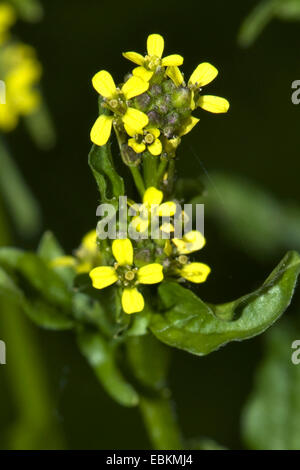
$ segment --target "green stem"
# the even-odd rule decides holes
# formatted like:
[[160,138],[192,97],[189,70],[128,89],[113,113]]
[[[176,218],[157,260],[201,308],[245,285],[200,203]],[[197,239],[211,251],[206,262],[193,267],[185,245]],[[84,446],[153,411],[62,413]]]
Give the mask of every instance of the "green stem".
[[152,186],[156,186],[157,176],[156,178],[157,172],[157,158],[159,157],[154,156],[147,152],[143,157],[143,165],[144,177],[146,188],[148,188]]
[[160,187],[159,186],[164,175],[168,164],[168,160],[166,158],[162,158],[164,159],[161,159],[157,172],[156,179],[156,187]]
[[156,398],[152,398],[140,397],[140,410],[148,433],[152,444],[156,450],[177,450],[183,448],[182,443],[181,435],[171,403],[169,399],[160,397]]
[[144,194],[145,190],[145,187],[143,179],[137,166],[129,166],[130,170],[132,175],[137,189],[142,199]]
[[[17,411],[17,420],[10,430],[8,436],[10,449],[23,449],[62,448],[62,440],[56,425],[53,413],[54,407],[50,396],[44,364],[42,362],[33,329],[20,310],[16,305],[6,299],[0,298],[1,312],[1,338],[5,341],[7,348],[7,365],[3,366],[10,382],[10,392]],[[4,212],[0,203],[0,246],[9,244],[10,238],[9,230]]]

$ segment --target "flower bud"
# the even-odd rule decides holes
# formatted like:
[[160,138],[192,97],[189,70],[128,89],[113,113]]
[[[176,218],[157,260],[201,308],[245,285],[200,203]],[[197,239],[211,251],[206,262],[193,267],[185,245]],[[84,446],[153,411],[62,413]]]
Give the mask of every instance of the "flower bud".
[[156,111],[154,110],[152,110],[147,113],[149,120],[149,125],[153,127],[160,127],[162,124],[162,118],[160,114]]
[[163,90],[166,93],[170,93],[174,90],[175,90],[176,87],[172,80],[167,80],[162,84]]
[[161,95],[163,96],[159,96],[155,101],[155,105],[159,113],[164,114],[166,114],[169,110],[170,101],[171,101],[170,97],[167,95]]
[[150,96],[154,97],[158,96],[162,94],[162,87],[160,85],[156,84],[153,85],[149,88],[148,92],[150,95]]
[[175,108],[189,107],[189,106],[191,99],[191,94],[189,89],[181,87],[181,88],[176,89],[172,94],[172,103]]
[[136,96],[134,100],[134,104],[137,109],[143,112],[146,112],[149,108],[151,103],[151,99],[149,95],[147,93],[143,93],[143,94]]

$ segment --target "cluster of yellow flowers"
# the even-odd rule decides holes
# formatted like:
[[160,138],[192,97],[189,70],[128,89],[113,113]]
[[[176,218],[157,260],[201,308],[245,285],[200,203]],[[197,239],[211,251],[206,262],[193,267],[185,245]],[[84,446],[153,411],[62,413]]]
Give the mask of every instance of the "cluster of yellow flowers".
[[153,155],[167,157],[173,154],[180,142],[180,138],[192,130],[199,120],[190,114],[195,108],[200,107],[213,113],[226,113],[230,105],[226,99],[214,96],[201,94],[202,87],[210,83],[218,74],[217,68],[208,63],[198,65],[186,83],[183,75],[179,68],[183,63],[183,57],[175,54],[163,58],[164,40],[162,36],[157,34],[151,34],[147,40],[147,53],[145,57],[135,52],[127,52],[122,55],[137,65],[127,77],[121,86],[117,87],[109,72],[102,70],[94,76],[92,82],[94,87],[101,97],[102,105],[106,112],[98,117],[91,131],[91,141],[97,145],[101,146],[107,143],[114,125],[117,135],[124,134],[128,147],[137,154],[142,154],[146,151]]
[[[201,283],[205,281],[211,269],[204,263],[190,261],[188,255],[202,249],[205,244],[204,236],[198,230],[191,230],[180,238],[176,238],[175,217],[178,207],[175,200],[164,201],[164,193],[159,188],[164,185],[164,177],[168,182],[170,170],[165,163],[169,165],[182,136],[188,133],[200,120],[191,114],[198,107],[214,113],[226,113],[230,104],[223,98],[202,94],[202,87],[211,82],[217,75],[217,69],[208,63],[199,64],[187,82],[179,68],[183,63],[183,57],[175,54],[163,58],[164,38],[157,34],[151,34],[147,40],[147,53],[145,57],[135,52],[127,52],[122,55],[137,65],[118,87],[109,72],[102,70],[94,76],[92,82],[100,96],[101,112],[91,131],[91,141],[100,147],[107,143],[114,128],[122,155],[125,151],[130,158],[123,158],[130,166],[134,166],[141,161],[144,155],[143,166],[147,167],[148,158],[154,161],[154,166],[150,166],[151,179],[147,178],[147,168],[144,172],[144,178],[135,181],[142,198],[142,205],[129,201],[131,208],[138,206],[137,213],[127,219],[128,227],[147,236],[137,239],[128,233],[135,240],[117,238],[113,240],[99,240],[95,231],[89,233],[83,240],[74,257],[60,257],[51,264],[58,269],[62,266],[72,266],[77,273],[88,272],[95,289],[102,289],[116,284],[122,291],[121,299],[123,311],[128,314],[141,312],[146,304],[139,286],[157,284],[169,278],[196,283]],[[168,222],[161,223],[154,235],[151,226],[153,213],[158,221],[167,216]],[[187,216],[180,208],[180,225]],[[156,168],[157,157],[161,157],[160,170]]]
[[13,130],[17,125],[20,116],[30,114],[36,110],[40,104],[41,98],[40,93],[36,87],[40,79],[42,70],[41,66],[36,57],[35,50],[31,47],[11,39],[9,31],[10,26],[15,22],[16,18],[15,12],[10,5],[3,3],[0,7],[0,78],[5,84],[5,104],[0,104],[0,130],[7,132]]
[[[156,284],[162,282],[166,278],[176,278],[180,280],[187,280],[193,283],[204,283],[211,270],[206,264],[198,262],[190,262],[188,255],[202,249],[205,244],[205,239],[199,231],[193,230],[185,234],[182,239],[173,238],[169,239],[150,239],[146,243],[133,241],[127,238],[113,240],[111,246],[107,247],[106,241],[99,241],[95,229],[84,237],[79,248],[75,253],[75,257],[65,256],[55,259],[52,263],[53,268],[59,268],[65,266],[71,266],[79,274],[88,272],[95,289],[102,289],[114,284],[122,288],[122,306],[125,313],[130,314],[139,312],[144,309],[144,299],[137,287],[141,284]],[[150,211],[154,204],[160,216],[169,215],[174,215],[175,202],[171,201],[163,202],[163,192],[151,186],[145,192],[143,200],[143,206],[146,211]],[[137,215],[135,217],[138,231],[151,230],[149,219]],[[102,248],[102,243],[106,246]]]

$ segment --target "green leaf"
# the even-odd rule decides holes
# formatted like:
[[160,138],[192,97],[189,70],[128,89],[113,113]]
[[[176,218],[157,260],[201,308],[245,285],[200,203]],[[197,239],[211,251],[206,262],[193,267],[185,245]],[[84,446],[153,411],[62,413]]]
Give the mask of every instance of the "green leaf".
[[20,249],[12,247],[1,247],[0,250],[0,265],[13,270],[17,268],[19,261],[24,254],[24,251]]
[[284,321],[277,327],[272,329],[266,336],[266,350],[264,358],[257,371],[254,388],[243,413],[242,425],[244,438],[249,448],[257,450],[298,450],[300,439],[300,365],[294,365],[291,359],[293,353],[292,344],[295,340],[299,340],[299,330],[290,322]]
[[41,224],[41,213],[38,203],[32,194],[28,186],[1,138],[0,140],[0,164],[1,168],[0,175],[0,190],[17,231],[24,237],[30,237],[39,231]]
[[264,0],[259,2],[247,17],[242,24],[240,30],[238,34],[238,42],[240,46],[244,47],[248,47],[254,43],[254,42],[274,16],[276,12],[276,8],[279,0]]
[[19,302],[23,298],[23,294],[22,293],[15,283],[7,273],[1,268],[0,269],[0,295],[2,295],[6,297],[8,297],[14,301]]
[[[53,260],[66,254],[52,232],[48,231],[45,232],[40,241],[37,252],[40,257],[48,264]],[[57,267],[52,267],[52,269],[59,277],[63,279],[66,284],[70,287],[72,287],[76,272],[73,267],[69,266],[59,266]]]
[[74,320],[63,313],[58,309],[50,304],[43,301],[43,300],[38,299],[33,301],[24,301],[22,304],[23,309],[30,319],[38,326],[46,329],[53,330],[65,330],[72,329],[74,325]]
[[18,263],[18,270],[38,293],[46,300],[50,303],[69,311],[71,307],[72,296],[63,279],[51,269],[47,265],[41,258],[34,254],[26,253],[20,259]]
[[132,386],[132,385],[128,383],[121,373],[116,362],[115,345],[107,343],[99,333],[95,333],[84,330],[78,333],[78,343],[82,353],[85,357],[94,371],[97,377],[109,395],[120,404],[124,406],[131,407],[136,406],[139,402],[139,396]]
[[276,11],[276,16],[281,19],[285,20],[289,20],[296,21],[300,20],[300,1],[298,0],[281,0],[278,5]]
[[40,257],[44,260],[47,261],[51,261],[54,259],[64,255],[65,253],[63,249],[57,240],[52,232],[48,231],[43,234],[43,235],[40,241],[37,252]]
[[89,164],[97,183],[102,203],[110,203],[117,206],[119,196],[124,195],[124,183],[122,178],[118,174],[114,168],[111,155],[109,144],[100,147],[93,145],[89,155]]
[[191,291],[180,286],[175,282],[167,282],[160,284],[159,293],[163,307],[163,313],[153,315],[150,327],[155,336],[164,343],[197,355],[205,355],[217,349],[221,346],[231,341],[247,339],[262,333],[278,319],[290,304],[300,269],[300,255],[295,252],[289,252],[283,259],[261,287],[255,291],[232,302],[215,306],[206,304]]
[[[123,179],[116,171],[114,167],[110,147],[109,141],[106,145],[100,146],[93,144],[88,158],[89,164],[98,186],[102,203],[107,203],[114,204],[116,208],[118,204],[117,199],[124,194],[124,183]],[[99,115],[106,115],[110,113],[106,108],[102,106],[103,102],[101,98],[99,98]]]

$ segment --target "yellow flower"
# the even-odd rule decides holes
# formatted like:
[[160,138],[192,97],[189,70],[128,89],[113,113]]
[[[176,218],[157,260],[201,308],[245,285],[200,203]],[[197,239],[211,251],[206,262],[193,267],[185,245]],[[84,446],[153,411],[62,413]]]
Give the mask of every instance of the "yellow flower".
[[132,137],[128,141],[128,145],[137,153],[141,153],[147,148],[152,155],[157,156],[162,153],[162,144],[159,138],[161,132],[157,128],[153,128],[145,129],[139,132],[137,132],[125,125],[126,132]]
[[123,53],[124,57],[138,65],[133,71],[133,74],[142,78],[147,81],[150,80],[157,67],[162,66],[178,66],[182,65],[183,61],[183,57],[179,55],[175,54],[162,58],[163,53],[164,49],[164,40],[162,36],[158,34],[150,34],[147,39],[147,54],[145,57],[139,53],[133,52],[127,52]]
[[[196,68],[190,77],[188,83],[188,87],[192,90],[191,105],[191,109],[193,110],[197,107],[199,107],[213,113],[224,113],[228,111],[229,107],[229,102],[225,99],[221,97],[206,95],[198,97],[195,103],[195,93],[201,91],[202,87],[212,82],[218,74],[218,70],[212,65],[208,63],[201,63]],[[172,80],[176,86],[184,85],[184,78],[178,67],[170,66],[167,70],[167,74]]]
[[172,239],[172,241],[176,247],[179,254],[189,254],[193,252],[197,251],[203,248],[206,242],[205,238],[203,236],[199,231],[194,230],[184,234],[184,235],[182,239],[175,239],[177,238]]
[[6,40],[7,36],[7,32],[11,25],[15,22],[16,18],[16,16],[13,8],[8,4],[4,4],[6,3],[0,5],[0,44],[4,42]]
[[122,297],[122,307],[125,313],[130,314],[139,312],[144,309],[144,299],[142,295],[138,290],[136,286],[139,284],[154,284],[163,281],[163,266],[157,263],[148,264],[138,269],[133,264],[133,246],[129,239],[122,240],[114,240],[112,246],[112,251],[116,261],[115,266],[100,266],[93,269],[89,274],[92,280],[93,287],[97,289],[102,289],[119,281],[121,282],[123,288]]
[[4,79],[6,86],[6,103],[0,106],[0,128],[5,131],[9,131],[16,127],[20,115],[26,115],[30,114],[36,110],[40,104],[41,98],[39,91],[35,88],[41,76],[42,70],[40,65],[36,58],[34,50],[30,47],[22,44],[14,44],[7,46],[1,55],[0,66],[4,71]]
[[101,146],[106,144],[110,136],[114,117],[119,116],[125,125],[139,132],[148,124],[148,116],[144,113],[134,108],[127,106],[127,100],[144,93],[149,87],[149,83],[138,77],[133,76],[125,82],[121,89],[117,88],[113,79],[109,72],[103,70],[94,75],[92,82],[95,89],[104,99],[107,106],[114,114],[114,116],[100,115],[96,121],[91,131],[91,139],[94,144]]
[[[149,226],[152,214],[156,216],[163,217],[168,217],[173,216],[176,212],[176,204],[172,201],[168,201],[162,204],[163,198],[163,192],[159,190],[154,187],[149,187],[145,192],[143,198],[143,202],[142,206],[137,208],[140,215],[133,217],[132,222],[133,225],[138,232],[144,232]],[[165,231],[167,227],[163,225],[161,228]],[[169,231],[173,231],[169,225]]]
[[211,270],[206,264],[197,262],[193,262],[188,264],[187,264],[182,268],[179,270],[179,274],[184,278],[191,282],[196,283],[201,283],[205,282]]
[[90,271],[96,264],[100,262],[101,257],[98,246],[97,241],[97,235],[96,230],[92,230],[83,237],[80,246],[76,251],[74,256],[63,256],[56,258],[51,262],[51,266],[55,268],[58,267],[73,267],[77,273],[86,273]]

